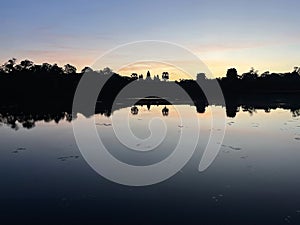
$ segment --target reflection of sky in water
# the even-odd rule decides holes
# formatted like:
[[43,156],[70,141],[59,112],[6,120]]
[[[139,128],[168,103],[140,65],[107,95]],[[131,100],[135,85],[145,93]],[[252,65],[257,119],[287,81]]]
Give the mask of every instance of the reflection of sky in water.
[[[134,213],[136,219],[151,216],[153,221],[173,221],[177,222],[194,220],[215,222],[225,220],[245,225],[247,220],[252,224],[283,224],[288,221],[292,224],[300,224],[299,167],[300,153],[299,149],[300,127],[300,119],[292,117],[289,111],[278,110],[267,113],[259,111],[251,116],[246,112],[239,112],[235,118],[227,118],[226,133],[219,155],[210,167],[202,173],[198,173],[198,166],[209,134],[211,114],[209,108],[205,114],[198,114],[200,129],[200,140],[193,158],[180,172],[170,179],[154,186],[137,188],[121,186],[110,182],[96,174],[85,162],[76,146],[71,123],[63,122],[59,124],[38,122],[36,127],[30,130],[22,129],[17,131],[5,126],[0,127],[0,169],[1,187],[0,197],[3,201],[1,208],[5,212],[14,209],[18,211],[34,210],[42,206],[55,214],[60,210],[67,214],[75,211],[79,215],[87,215],[103,219],[121,221],[125,218],[132,219],[123,215]],[[140,138],[147,138],[150,134],[148,123],[154,116],[163,120],[168,130],[166,138],[156,149],[143,153],[127,149],[112,135],[112,119],[96,114],[97,129],[104,143],[118,159],[138,165],[150,164],[161,160],[169,155],[174,147],[182,129],[190,129],[182,126],[173,106],[168,106],[170,111],[169,116],[163,117],[161,113],[163,106],[152,106],[149,112],[145,106],[139,108],[139,115],[131,115],[129,107],[114,112],[114,123],[118,123],[118,119],[127,116],[133,133]],[[185,108],[187,117],[190,113],[195,113],[195,107],[181,106]],[[43,198],[44,203],[39,207],[35,203]],[[151,146],[140,145],[136,147],[151,149]],[[93,206],[101,212],[92,211]],[[221,113],[222,107],[216,107]],[[80,115],[78,119],[85,120]],[[84,204],[86,208],[79,205]]]

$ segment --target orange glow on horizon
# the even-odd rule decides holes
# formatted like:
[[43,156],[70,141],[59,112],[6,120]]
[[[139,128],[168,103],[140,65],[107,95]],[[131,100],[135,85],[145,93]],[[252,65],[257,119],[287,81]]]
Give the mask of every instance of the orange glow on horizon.
[[181,70],[172,65],[163,63],[155,62],[140,62],[132,64],[123,67],[117,71],[116,72],[121,75],[126,76],[131,76],[132,73],[137,73],[138,75],[143,74],[143,78],[145,79],[146,77],[147,71],[149,71],[151,75],[152,80],[154,76],[158,75],[161,80],[162,78],[162,73],[164,72],[168,72],[170,76],[170,80],[174,81],[175,80],[179,81],[181,79],[195,79],[196,75],[197,74],[192,74],[190,75],[184,71]]

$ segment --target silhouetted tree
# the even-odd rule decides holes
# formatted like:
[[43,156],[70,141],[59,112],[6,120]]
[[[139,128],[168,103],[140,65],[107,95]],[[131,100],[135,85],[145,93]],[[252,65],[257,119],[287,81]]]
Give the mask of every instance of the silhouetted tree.
[[261,74],[262,79],[263,78],[265,78],[270,76],[270,73],[271,72],[267,71]]
[[300,68],[298,67],[294,67],[294,69],[292,73],[290,75],[292,79],[298,79],[300,74]]
[[63,74],[63,69],[56,64],[54,64],[51,66],[50,73],[51,73],[55,75],[59,75]]
[[231,80],[235,80],[238,79],[238,74],[236,69],[235,68],[231,68],[227,70],[226,77]]
[[48,72],[50,72],[51,71],[52,65],[48,63],[43,63],[42,66],[43,71]]
[[94,70],[90,67],[87,66],[85,67],[81,70],[81,73],[87,73],[94,72]]
[[100,74],[102,74],[106,76],[110,76],[114,73],[113,72],[109,67],[107,67],[102,70],[100,70]]
[[35,64],[31,61],[26,59],[26,60],[21,61],[20,63],[21,64],[15,65],[15,70],[20,72],[21,71],[27,71],[31,70],[31,69],[34,65]]
[[1,66],[0,67],[0,75],[4,74],[5,72],[4,67],[3,69],[3,65]]
[[256,70],[252,67],[249,72],[242,74],[242,79],[245,80],[254,80],[258,78],[258,71]]
[[16,63],[16,58],[11,58],[13,59],[9,59],[8,62],[5,63],[3,67],[3,71],[6,73],[10,73],[14,71],[14,67]]
[[75,74],[77,70],[75,66],[68,64],[67,63],[64,67],[64,73],[67,74]]
[[26,59],[26,60],[21,61],[20,64],[23,70],[30,70],[30,68],[35,64],[31,61]]
[[206,74],[204,73],[198,73],[196,78],[198,83],[199,81],[200,83],[205,81],[206,79],[207,81]]

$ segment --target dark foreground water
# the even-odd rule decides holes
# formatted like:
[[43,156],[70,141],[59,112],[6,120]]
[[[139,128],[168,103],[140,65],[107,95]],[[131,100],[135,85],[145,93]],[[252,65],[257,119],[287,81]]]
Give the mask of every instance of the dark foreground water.
[[[213,163],[204,172],[199,172],[198,168],[211,127],[210,122],[211,117],[209,108],[206,113],[197,115],[201,129],[198,146],[191,160],[176,175],[165,181],[154,185],[141,187],[124,186],[107,180],[94,171],[84,159],[76,144],[71,123],[67,121],[53,122],[37,122],[35,127],[31,129],[22,128],[15,130],[4,124],[0,128],[0,224],[176,224],[285,224],[300,224],[300,120],[288,111],[278,109],[270,112],[258,111],[251,116],[248,112],[239,112],[235,118],[226,118],[225,137],[220,146],[220,151]],[[130,108],[124,108],[114,112],[112,117],[97,115],[88,119],[79,114],[77,120],[86,121],[95,119],[97,129],[103,141],[113,154],[121,160],[135,165],[152,163],[162,159],[172,152],[182,129],[193,129],[182,125],[175,110],[170,106],[169,116],[162,116],[161,111],[164,106],[152,106],[149,112],[145,106],[139,108],[138,116],[130,114]],[[155,117],[164,121],[168,128],[168,133],[164,141],[157,149],[158,154],[150,153],[149,157],[142,155],[136,156],[130,151],[123,151],[122,145],[113,137],[112,119],[116,117],[113,123],[121,124],[118,119],[127,117],[134,134],[140,138],[147,138],[150,132],[147,124]],[[187,112],[196,112],[195,107],[185,105],[179,106]],[[213,107],[222,117],[224,109],[220,107]],[[144,148],[152,148],[151,143],[147,143]],[[217,132],[223,132],[220,128]]]

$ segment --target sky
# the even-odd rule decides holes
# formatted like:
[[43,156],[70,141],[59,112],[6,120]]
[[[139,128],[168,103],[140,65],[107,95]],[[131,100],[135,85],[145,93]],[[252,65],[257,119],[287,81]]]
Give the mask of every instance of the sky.
[[[78,0],[54,0],[50,1],[36,0],[19,1],[12,0],[1,2],[0,15],[1,30],[0,35],[0,64],[13,57],[19,60],[29,59],[37,63],[47,62],[62,65],[69,63],[76,66],[80,70],[85,66],[92,65],[101,55],[120,45],[132,42],[146,40],[157,40],[175,43],[188,49],[207,65],[209,69],[215,77],[225,76],[227,68],[236,67],[240,75],[253,67],[261,72],[267,71],[282,72],[292,71],[294,66],[300,66],[300,18],[299,14],[300,0],[208,0],[188,0],[184,1],[172,0],[153,0],[149,1],[137,0],[92,0],[88,1]],[[146,73],[142,67],[139,71],[123,70],[124,73]],[[119,70],[112,65],[109,65],[115,70]],[[159,73],[158,67],[155,72]]]

